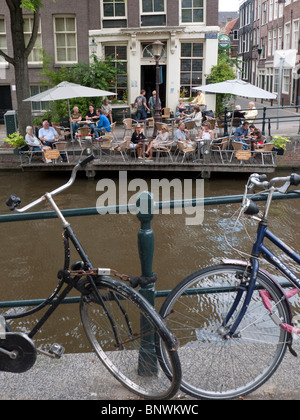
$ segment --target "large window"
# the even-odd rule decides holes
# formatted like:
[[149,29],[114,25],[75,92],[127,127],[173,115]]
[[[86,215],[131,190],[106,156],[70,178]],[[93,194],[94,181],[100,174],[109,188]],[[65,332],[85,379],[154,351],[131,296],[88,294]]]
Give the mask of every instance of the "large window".
[[182,23],[204,23],[204,0],[181,0],[182,8],[181,12],[182,14]]
[[181,89],[187,97],[192,97],[194,92],[191,88],[199,86],[203,84],[203,43],[181,43]]
[[54,17],[55,47],[56,45],[56,63],[60,64],[77,63],[78,60],[77,55],[77,39],[76,22],[76,18],[71,16],[67,16],[63,17]]
[[[35,112],[43,112],[50,109],[50,102],[32,102],[32,111]],[[49,89],[49,87],[47,86],[30,86],[31,97],[32,96],[34,96],[43,92]]]
[[108,45],[104,47],[105,53],[105,58],[111,58],[113,61],[116,68],[120,70],[120,74],[117,75],[116,80],[113,81],[109,89],[112,93],[113,92],[117,93],[117,99],[123,101],[127,101],[127,46]]
[[143,27],[148,26],[166,26],[166,0],[141,0],[142,11],[141,18],[141,24]]
[[[5,21],[4,17],[0,17],[0,49],[7,54],[7,43],[6,32]],[[6,63],[5,59],[1,57],[0,58],[0,63]]]
[[[42,43],[41,26],[39,21],[39,26],[37,38],[33,50],[29,56],[28,61],[30,63],[41,63],[42,61]],[[27,46],[29,42],[32,34],[33,28],[34,19],[35,18],[26,16],[22,19],[24,19],[24,30],[25,42]]]
[[126,0],[103,0],[102,4],[104,9],[102,10],[103,16],[103,28],[114,28],[127,27],[127,11]]

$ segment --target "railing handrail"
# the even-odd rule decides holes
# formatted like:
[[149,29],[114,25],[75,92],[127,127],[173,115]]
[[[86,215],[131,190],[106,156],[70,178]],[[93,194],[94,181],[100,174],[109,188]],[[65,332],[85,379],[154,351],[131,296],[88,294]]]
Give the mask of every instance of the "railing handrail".
[[[156,202],[154,204],[154,209],[159,210],[166,208],[174,209],[175,208],[181,208],[194,207],[202,205],[207,206],[219,205],[236,204],[241,203],[243,199],[243,195],[237,195],[233,196],[224,196],[210,197],[198,199]],[[70,217],[68,218],[86,216],[105,215],[105,210],[107,214],[129,213],[135,210],[136,206],[131,204],[132,205],[120,205],[104,207],[97,207],[62,210],[64,217]],[[57,217],[56,213],[52,211],[45,211],[43,212],[39,212],[19,214],[14,214],[0,215],[0,223],[7,223],[37,220],[41,220],[56,219]],[[285,194],[275,193],[273,197],[274,200],[280,200],[300,198],[300,191],[295,191]],[[254,197],[254,201],[266,201],[268,196],[265,193]]]

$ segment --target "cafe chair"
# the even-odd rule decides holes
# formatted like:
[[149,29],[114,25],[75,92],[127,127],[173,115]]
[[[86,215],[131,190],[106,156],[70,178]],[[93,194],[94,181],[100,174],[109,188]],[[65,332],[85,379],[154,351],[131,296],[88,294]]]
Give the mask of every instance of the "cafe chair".
[[124,162],[126,162],[127,154],[126,155],[127,147],[127,141],[125,140],[120,144],[116,145],[112,147],[111,148],[111,152],[115,153],[113,154],[120,153],[121,156]]
[[224,138],[217,139],[212,141],[211,144],[211,151],[219,154],[222,164],[224,164],[223,154],[225,154],[226,157],[228,161],[228,159],[227,155],[228,151],[229,138],[228,137],[224,137]]
[[187,154],[193,154],[195,160],[195,154],[196,148],[194,147],[184,147],[184,143],[183,143],[179,141],[177,143],[177,147],[179,152],[179,156],[181,153],[183,157],[181,163],[183,163],[185,161]]
[[59,151],[62,159],[62,155],[64,155],[66,157],[67,163],[71,163],[69,161],[68,149],[67,148],[68,143],[64,141],[58,141],[60,142],[56,142],[53,144],[53,148]]
[[129,132],[131,136],[134,130],[134,125],[138,124],[138,121],[134,120],[130,118],[128,118],[123,120],[124,134],[124,138],[128,132]]
[[165,108],[163,109],[162,118],[165,119],[169,119],[170,117],[170,110],[171,112],[170,108]]
[[270,156],[271,156],[272,164],[275,165],[274,154],[273,150],[274,148],[274,144],[272,143],[265,143],[263,147],[264,148],[256,149],[255,148],[255,153],[261,154],[262,162],[263,165],[265,165],[265,157]]
[[100,161],[102,158],[102,156],[109,156],[109,160],[111,158],[111,154],[112,148],[113,137],[109,135],[104,135],[106,136],[102,136],[98,141],[100,148]]

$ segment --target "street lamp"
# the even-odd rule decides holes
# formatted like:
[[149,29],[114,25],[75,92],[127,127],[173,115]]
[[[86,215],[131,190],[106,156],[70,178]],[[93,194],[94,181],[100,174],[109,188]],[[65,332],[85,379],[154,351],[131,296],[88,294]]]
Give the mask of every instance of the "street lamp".
[[159,72],[160,68],[159,66],[159,62],[161,58],[164,46],[164,44],[158,40],[151,44],[153,57],[155,59],[156,63],[156,104],[154,120],[155,122],[154,127],[154,131],[153,136],[155,137],[157,133],[157,130],[156,123],[162,121],[160,109],[159,84]]

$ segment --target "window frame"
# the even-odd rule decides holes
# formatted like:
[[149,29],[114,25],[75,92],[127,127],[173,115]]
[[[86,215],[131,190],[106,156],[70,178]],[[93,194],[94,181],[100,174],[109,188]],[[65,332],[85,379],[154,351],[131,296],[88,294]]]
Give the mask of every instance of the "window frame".
[[[189,97],[191,97],[193,92],[194,93],[196,92],[191,90],[193,89],[191,88],[199,86],[203,84],[205,59],[205,43],[203,42],[196,42],[193,40],[182,40],[180,44],[180,88],[183,86],[181,78],[183,73],[188,73],[188,71],[183,71],[182,68],[182,61],[190,59],[192,62],[191,69],[189,72],[191,77],[190,80],[191,83],[188,85],[189,93]],[[202,57],[193,56],[189,57],[185,56],[182,55],[182,48],[183,44],[191,44],[192,48],[194,44],[201,44],[203,52]],[[202,71],[199,71],[199,73],[202,73],[202,80],[194,84],[193,81],[193,73],[198,73],[198,71],[193,71],[193,61],[198,61],[201,60],[202,62]],[[184,86],[185,90],[187,89],[187,86]]]
[[[128,44],[126,43],[104,43],[102,47],[103,49],[103,56],[104,60],[112,56],[107,55],[106,54],[106,47],[114,47],[115,51],[115,56],[116,57],[112,58],[113,63],[115,58],[115,60],[118,60],[114,62],[117,64],[117,61],[122,62],[126,63],[126,74],[125,72],[126,78],[126,87],[119,87],[118,89],[118,82],[116,78],[116,84],[108,89],[112,92],[114,92],[117,94],[116,98],[118,98],[118,90],[122,90],[127,94],[128,94],[129,74],[129,61]],[[119,47],[125,47],[126,49],[126,60],[117,58],[116,49]]]
[[[143,12],[143,0],[140,0],[140,27],[143,28],[159,26],[164,26],[162,25],[150,25],[152,26],[147,25],[147,26],[142,24],[143,16],[147,16],[145,17],[152,16],[165,16],[166,20],[166,26],[167,24],[167,0],[162,0],[164,3],[164,11],[162,12],[154,12],[156,11],[150,12]],[[154,2],[154,0],[151,1]]]
[[123,20],[128,19],[127,4],[127,0],[113,0],[113,1],[115,5],[115,2],[121,3],[125,3],[125,15],[123,16],[105,16],[104,11],[104,4],[105,0],[102,0],[101,3],[101,12],[102,20]]
[[[43,61],[43,53],[42,55],[43,45],[42,33],[41,22],[41,18],[39,18],[39,22],[38,35],[37,39],[32,51],[29,56],[28,59],[28,64],[31,65],[42,65]],[[40,60],[38,61],[30,60],[30,57],[34,54],[34,50],[39,50],[40,48]],[[23,15],[23,20],[29,20],[30,28],[31,30],[33,24],[34,16],[32,15],[25,15],[24,17]],[[24,35],[29,35],[29,39],[30,39],[32,31],[28,33],[24,31]],[[36,46],[36,45],[39,39],[40,41],[40,46]],[[37,55],[39,53],[36,51]]]
[[[183,22],[182,13],[183,10],[182,3],[183,0],[179,0],[179,4],[180,12],[179,10],[180,20],[180,25],[189,26],[201,25],[205,25],[206,23],[207,4],[207,1],[203,0],[203,22]],[[194,9],[192,5],[192,7],[192,12]]]
[[[77,19],[76,15],[72,14],[61,14],[63,15],[55,14],[57,15],[53,15],[53,25],[54,37],[55,59],[55,64],[58,65],[64,65],[77,64],[78,62],[78,34]],[[68,60],[63,61],[59,61],[58,58],[57,36],[57,34],[61,34],[63,33],[66,37],[66,34],[70,33],[75,34],[75,46],[69,47],[66,45],[63,47],[67,50],[69,48],[75,48],[76,54],[76,58],[77,59],[68,61]],[[61,19],[63,18],[65,20],[69,18],[70,18],[74,19],[75,23],[75,32],[57,32],[56,29],[56,19]]]

